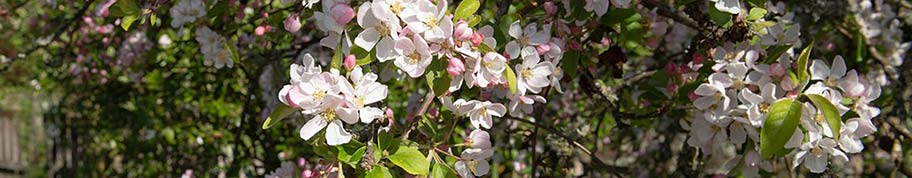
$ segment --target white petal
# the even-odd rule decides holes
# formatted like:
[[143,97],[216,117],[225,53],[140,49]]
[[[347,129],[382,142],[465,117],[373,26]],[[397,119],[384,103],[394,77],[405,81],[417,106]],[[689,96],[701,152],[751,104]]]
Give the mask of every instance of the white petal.
[[339,145],[347,143],[352,139],[352,135],[346,131],[344,129],[341,121],[337,120],[334,120],[333,122],[328,125],[326,131],[325,135],[326,139],[328,145],[332,146]]
[[836,56],[833,62],[829,77],[834,78],[840,78],[845,75],[847,68],[846,70],[846,65],[843,58],[840,56]]
[[358,35],[355,40],[354,43],[358,46],[367,51],[368,51],[372,50],[375,44],[379,41],[381,37],[379,33],[377,32],[375,28],[367,28]]
[[382,37],[382,38],[376,46],[376,56],[380,62],[384,62],[389,60],[395,57],[396,53],[395,49],[396,43],[392,38],[388,37]]
[[520,25],[520,21],[518,20],[511,24],[508,32],[510,36],[511,36],[515,39],[519,39],[523,34],[522,33],[522,29]]
[[356,123],[359,119],[358,120],[359,115],[357,110],[351,108],[343,107],[338,107],[334,109],[338,117],[347,123],[350,124]]
[[810,70],[812,79],[815,80],[825,80],[830,73],[830,70],[828,66],[821,60],[814,60],[811,66]]
[[305,140],[309,140],[311,138],[318,132],[328,125],[326,121],[322,116],[318,115],[311,119],[300,129],[299,134],[301,138]]
[[694,103],[695,107],[700,110],[704,110],[717,103],[719,101],[712,97],[701,97],[694,101]]
[[804,160],[804,164],[806,168],[810,169],[811,172],[816,173],[821,173],[825,171],[828,163],[828,156],[824,154],[817,155],[815,154],[808,154]]
[[363,108],[359,111],[360,117],[360,119],[362,123],[369,123],[373,121],[374,119],[383,118],[383,112],[381,109],[374,107],[365,107],[367,108]]
[[507,43],[506,48],[506,54],[510,56],[508,57],[511,59],[515,59],[519,57],[521,53],[521,49],[519,45],[516,41],[511,41]]
[[475,176],[479,176],[480,177],[485,175],[489,172],[490,168],[490,167],[489,163],[485,160],[476,160],[476,166],[474,174]]

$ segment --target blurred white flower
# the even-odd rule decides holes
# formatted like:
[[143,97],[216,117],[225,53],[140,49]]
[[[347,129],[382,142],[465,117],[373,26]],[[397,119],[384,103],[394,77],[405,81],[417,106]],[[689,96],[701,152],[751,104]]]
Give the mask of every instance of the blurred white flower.
[[181,0],[169,10],[171,17],[172,15],[171,26],[174,28],[178,28],[187,23],[194,22],[199,18],[205,16],[207,11],[205,5],[205,3],[201,0]]

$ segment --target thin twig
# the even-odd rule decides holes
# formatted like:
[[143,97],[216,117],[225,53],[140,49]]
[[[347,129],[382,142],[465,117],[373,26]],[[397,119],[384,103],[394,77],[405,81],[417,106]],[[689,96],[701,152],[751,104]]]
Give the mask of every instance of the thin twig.
[[532,125],[538,128],[540,128],[550,133],[558,136],[562,138],[588,155],[596,159],[592,161],[598,164],[604,168],[612,171],[613,172],[626,172],[626,168],[610,165],[605,162],[598,157],[594,155],[591,151],[574,139],[573,139],[561,132],[549,127],[537,123],[522,119],[513,117],[503,117],[508,119],[521,122]]

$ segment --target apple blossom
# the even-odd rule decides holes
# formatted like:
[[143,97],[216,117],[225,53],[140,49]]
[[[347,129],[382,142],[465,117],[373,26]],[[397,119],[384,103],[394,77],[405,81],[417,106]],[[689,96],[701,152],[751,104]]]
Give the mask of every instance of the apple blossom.
[[198,18],[206,16],[207,10],[205,4],[202,0],[181,0],[169,10],[172,17],[171,23],[171,27],[176,28],[180,27],[187,23],[196,21]]

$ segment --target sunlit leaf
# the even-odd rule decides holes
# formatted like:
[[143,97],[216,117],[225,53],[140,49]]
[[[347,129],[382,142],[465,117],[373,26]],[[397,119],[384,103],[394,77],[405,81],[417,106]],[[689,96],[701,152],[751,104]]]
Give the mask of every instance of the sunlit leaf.
[[776,102],[770,107],[769,112],[761,130],[760,140],[761,138],[761,154],[763,158],[766,158],[781,151],[789,140],[797,128],[800,120],[802,107],[801,103],[793,99],[783,99]]

